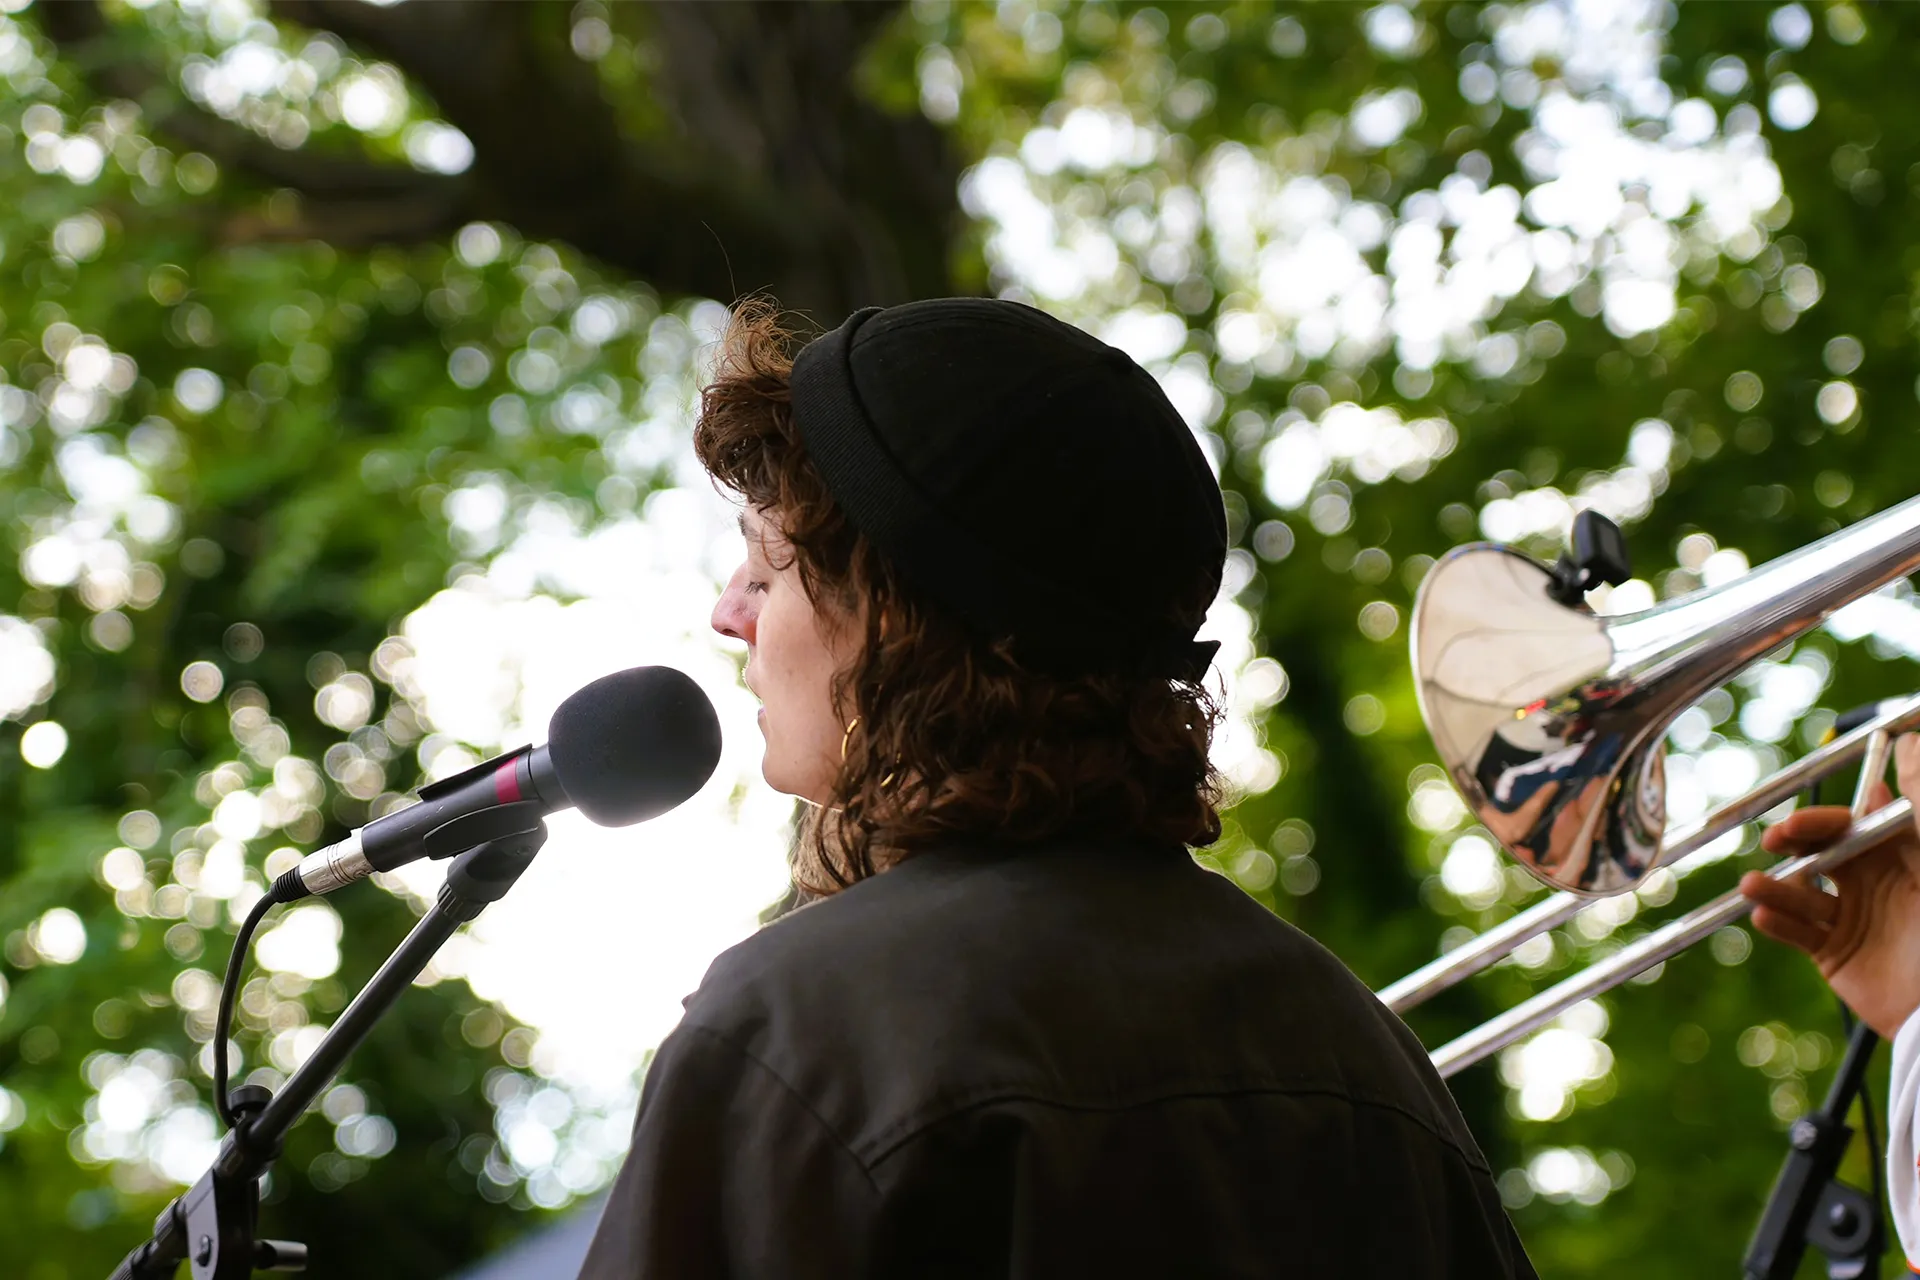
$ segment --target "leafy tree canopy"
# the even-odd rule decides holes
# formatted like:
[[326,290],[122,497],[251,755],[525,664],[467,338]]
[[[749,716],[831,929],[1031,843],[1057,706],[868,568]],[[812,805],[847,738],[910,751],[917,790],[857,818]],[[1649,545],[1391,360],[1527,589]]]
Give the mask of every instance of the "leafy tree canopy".
[[[1626,526],[1641,576],[1593,601],[1615,613],[1723,581],[1911,493],[1918,143],[1902,126],[1918,16],[1904,6],[1459,4],[524,4],[216,0],[45,4],[0,11],[0,831],[0,1198],[16,1210],[0,1259],[35,1280],[104,1273],[205,1157],[212,1000],[234,922],[285,861],[396,803],[423,777],[497,745],[429,716],[404,634],[410,614],[497,566],[530,533],[583,538],[684,484],[690,396],[722,302],[759,289],[829,325],[853,305],[976,290],[1035,300],[1131,351],[1156,373],[1218,460],[1236,543],[1216,627],[1233,715],[1220,755],[1242,796],[1208,861],[1381,985],[1538,892],[1467,819],[1420,725],[1405,657],[1406,619],[1422,575],[1450,546],[1482,536],[1556,555],[1576,509],[1600,509]],[[1734,1266],[1796,1117],[1822,1086],[1839,1037],[1833,1004],[1810,970],[1737,928],[1455,1082],[1542,1274],[1689,1276]],[[443,1273],[530,1224],[610,1176],[624,1145],[619,1110],[581,1111],[541,1074],[534,1032],[452,980],[412,992],[280,1162],[267,1213],[339,1273]],[[1670,810],[1683,822],[1816,741],[1840,709],[1903,689],[1920,637],[1904,583],[1764,662],[1673,727]],[[257,1070],[286,1071],[412,920],[403,885],[304,910],[335,964],[264,971],[243,996],[238,1046]],[[1730,881],[1729,866],[1608,902],[1411,1019],[1433,1045]],[[502,1134],[534,1113],[552,1122],[545,1160],[518,1160]],[[543,578],[523,591],[565,597],[579,585]]]

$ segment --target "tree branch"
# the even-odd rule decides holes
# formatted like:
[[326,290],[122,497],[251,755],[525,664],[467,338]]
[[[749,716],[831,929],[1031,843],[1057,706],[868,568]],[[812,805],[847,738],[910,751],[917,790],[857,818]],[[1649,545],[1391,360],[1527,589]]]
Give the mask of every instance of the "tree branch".
[[385,7],[348,0],[274,0],[275,15],[334,34],[401,69],[474,144],[471,171],[453,179],[313,150],[285,151],[245,129],[185,103],[160,73],[131,55],[94,3],[41,5],[42,28],[80,65],[97,92],[147,104],[158,129],[261,183],[293,189],[307,198],[301,221],[290,229],[243,217],[232,228],[264,238],[317,235],[344,247],[435,239],[466,220],[501,220],[533,238],[559,240],[668,292],[723,298],[761,289],[834,318],[855,306],[949,293],[948,247],[958,223],[957,162],[941,133],[919,116],[893,117],[859,97],[853,72],[866,45],[899,5],[659,3],[644,11],[660,69],[653,84],[678,132],[661,137],[630,137],[594,66],[572,52],[568,6],[453,0]]
[[326,29],[405,69],[474,144],[478,207],[532,235],[558,238],[668,290],[724,298],[768,288],[791,304],[835,311],[951,291],[945,253],[957,221],[957,165],[942,135],[922,118],[892,118],[858,97],[852,72],[873,33],[898,11],[898,3],[855,5],[656,3],[644,11],[659,51],[657,92],[680,128],[678,138],[638,139],[625,135],[596,68],[572,53],[565,7],[505,5],[466,0],[384,8],[354,0],[274,0],[277,15]]

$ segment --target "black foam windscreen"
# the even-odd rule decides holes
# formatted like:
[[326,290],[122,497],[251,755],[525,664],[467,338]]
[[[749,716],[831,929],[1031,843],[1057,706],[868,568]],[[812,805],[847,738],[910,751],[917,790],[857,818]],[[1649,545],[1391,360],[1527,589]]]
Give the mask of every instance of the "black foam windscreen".
[[646,665],[596,679],[571,695],[558,707],[550,721],[548,751],[559,782],[582,813],[597,825],[620,826],[643,821],[676,807],[704,785],[718,763],[721,746],[720,722],[710,701],[692,679],[674,668]]

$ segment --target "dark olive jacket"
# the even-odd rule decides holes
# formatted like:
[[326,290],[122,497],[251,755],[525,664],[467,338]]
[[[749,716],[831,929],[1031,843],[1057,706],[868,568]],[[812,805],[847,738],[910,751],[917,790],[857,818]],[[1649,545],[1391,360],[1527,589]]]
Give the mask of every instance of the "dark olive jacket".
[[1314,1277],[1475,1280],[1534,1276],[1480,1153],[1417,1040],[1332,954],[1175,848],[1118,848],[1059,842],[1042,847],[953,848],[930,852],[779,921],[717,959],[649,1069],[630,1152],[581,1273],[587,1280],[830,1277]]

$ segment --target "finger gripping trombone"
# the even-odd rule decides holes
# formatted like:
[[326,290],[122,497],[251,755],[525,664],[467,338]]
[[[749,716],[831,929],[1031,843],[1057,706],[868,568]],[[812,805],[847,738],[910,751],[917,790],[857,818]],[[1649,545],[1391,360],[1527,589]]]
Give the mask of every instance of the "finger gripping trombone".
[[[1625,577],[1617,550],[1610,566],[1568,562],[1550,568],[1506,547],[1481,543],[1458,548],[1436,564],[1421,586],[1412,617],[1412,661],[1421,711],[1444,765],[1471,812],[1519,863],[1556,892],[1493,929],[1453,949],[1378,993],[1394,1012],[1405,1012],[1578,914],[1591,900],[1635,890],[1658,868],[1685,875],[1713,842],[1827,776],[1861,762],[1854,826],[1840,842],[1815,854],[1782,863],[1769,873],[1777,878],[1824,872],[1888,837],[1913,819],[1905,799],[1864,815],[1865,787],[1883,772],[1890,735],[1920,725],[1920,696],[1881,705],[1873,719],[1794,762],[1689,826],[1668,833],[1664,763],[1666,730],[1683,711],[1751,663],[1816,626],[1844,605],[1920,568],[1920,497],[1871,517],[1716,588],[1701,590],[1634,614],[1600,618],[1580,603],[1579,586]],[[1449,1077],[1541,1027],[1567,1008],[1643,973],[1751,910],[1737,890],[1695,909],[1433,1052],[1440,1074]],[[1581,515],[1574,545],[1602,561],[1619,537],[1597,514]]]

